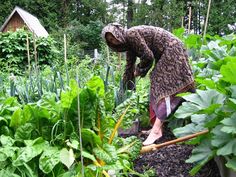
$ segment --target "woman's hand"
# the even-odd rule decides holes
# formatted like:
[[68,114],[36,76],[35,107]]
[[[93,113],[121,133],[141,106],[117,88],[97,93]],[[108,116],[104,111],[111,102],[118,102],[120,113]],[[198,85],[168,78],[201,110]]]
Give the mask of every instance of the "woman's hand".
[[136,77],[140,76],[140,74],[138,68],[136,67],[134,71],[134,77]]
[[134,72],[134,77],[138,77],[139,75],[139,74],[136,69]]
[[135,69],[134,73],[134,77],[140,76],[141,77],[145,77],[145,76],[148,72],[152,66],[152,60],[151,60],[148,62],[144,64],[146,65],[142,66],[141,63],[138,64]]

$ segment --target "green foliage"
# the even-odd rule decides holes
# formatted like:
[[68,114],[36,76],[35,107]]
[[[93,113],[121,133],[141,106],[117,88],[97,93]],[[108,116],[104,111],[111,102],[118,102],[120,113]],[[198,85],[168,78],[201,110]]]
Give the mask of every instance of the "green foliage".
[[[103,80],[95,75],[85,83],[83,88],[79,88],[78,84],[75,80],[71,80],[69,85],[65,90],[61,90],[60,99],[57,101],[54,94],[45,94],[36,102],[30,103],[23,105],[19,104],[16,98],[10,97],[7,99],[1,98],[0,105],[0,123],[1,127],[0,148],[0,173],[22,176],[26,175],[33,176],[51,176],[56,173],[57,176],[81,174],[81,162],[80,156],[82,154],[85,171],[85,176],[94,175],[100,173],[104,170],[117,169],[117,175],[121,172],[127,173],[132,169],[132,160],[138,156],[141,148],[141,142],[136,137],[124,139],[115,135],[115,141],[108,145],[109,138],[115,124],[112,112],[104,107],[105,97],[105,89]],[[78,129],[81,129],[81,143],[83,149],[81,152]],[[82,123],[80,128],[78,125],[78,118],[80,118]],[[78,99],[80,103],[78,110]],[[8,131],[1,128],[6,127]]]
[[[30,62],[31,67],[36,64],[35,61],[35,55],[34,51],[33,38],[32,34],[22,29],[15,32],[12,32],[0,33],[0,63],[1,71],[4,72],[12,73],[17,74],[21,74],[25,71],[30,67],[28,63],[27,50],[27,34],[28,36],[29,42]],[[36,38],[36,45],[37,55],[36,53],[37,59],[37,65],[48,64],[48,65],[56,62],[55,58],[58,52],[55,48],[54,46],[55,42],[52,38],[48,37],[49,38]]]
[[94,22],[98,20],[103,21],[104,21],[107,15],[107,9],[106,11],[107,6],[107,2],[106,1],[98,0],[91,1],[87,0],[82,0],[80,1],[76,1],[76,3],[77,7],[74,6],[74,8],[77,8],[75,14],[74,14],[76,19],[82,23],[80,24],[87,24],[91,22],[92,21]]
[[233,84],[236,84],[236,72],[235,74],[236,66],[236,60],[234,59],[235,60],[231,60],[231,62],[227,62],[227,64],[222,66],[220,71],[223,77],[222,79]]
[[[220,35],[225,34],[230,34],[230,29],[228,28],[228,24],[229,24],[233,25],[235,22],[233,13],[234,15],[235,6],[231,4],[231,3],[235,2],[232,0],[224,1],[220,0],[222,1],[219,1],[212,3],[211,8],[209,20],[209,24],[208,29],[209,34],[216,34]],[[225,13],[227,14],[226,19],[225,17]]]
[[236,167],[233,163],[235,160],[235,150],[236,144],[235,137],[236,133],[235,122],[236,101],[235,100],[235,77],[234,77],[236,68],[235,63],[234,49],[235,47],[235,36],[231,35],[232,37],[224,36],[226,37],[211,37],[211,41],[202,45],[199,49],[201,58],[197,61],[195,61],[193,66],[198,89],[195,93],[184,95],[181,96],[186,100],[175,113],[176,120],[184,119],[187,125],[177,128],[173,130],[176,136],[183,136],[198,132],[203,130],[208,129],[209,133],[201,136],[190,141],[191,144],[198,145],[193,151],[191,157],[186,161],[197,165],[189,172],[193,175],[196,174],[203,165],[216,156],[224,156],[227,161],[226,166],[234,171]]
[[[166,0],[150,0],[152,1],[140,0],[142,1],[134,2],[132,9],[133,13],[132,26],[139,25],[152,25],[165,28],[170,31],[177,28],[183,27],[188,30],[189,14],[189,10],[191,6],[191,17],[190,32],[196,34],[202,34],[203,32],[204,26],[203,22],[206,17],[208,5],[208,0],[197,1],[175,0],[170,1]],[[234,19],[235,5],[233,5],[233,0],[224,1],[222,0],[218,0],[217,2],[211,3],[207,32],[212,35],[218,34],[219,35],[229,34],[236,30],[228,27],[230,25],[234,26]],[[117,8],[115,5],[110,8],[111,15],[111,19],[113,19],[115,15],[121,14],[119,21],[124,25],[128,24],[128,13],[129,1],[122,1],[112,0],[112,4],[118,5],[122,8]]]
[[211,159],[212,159],[214,155],[214,151],[211,150],[211,145],[209,141],[210,140],[205,140],[197,147],[192,151],[192,156],[185,162],[190,163],[194,163],[198,162],[198,163],[190,172],[191,176],[192,175],[196,174],[201,168],[202,167]]

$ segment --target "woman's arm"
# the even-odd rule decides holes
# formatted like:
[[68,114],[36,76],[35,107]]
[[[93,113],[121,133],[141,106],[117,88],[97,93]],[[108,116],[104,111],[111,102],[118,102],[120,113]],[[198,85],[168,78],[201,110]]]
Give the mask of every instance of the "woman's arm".
[[126,89],[133,90],[135,89],[135,78],[134,74],[135,68],[136,56],[133,52],[129,51],[127,51],[126,54],[126,64],[125,71],[123,77],[123,87],[126,91]]
[[145,40],[141,37],[138,31],[134,30],[129,30],[127,33],[127,40],[130,45],[135,53],[139,56],[140,56],[140,60],[141,60],[139,64],[137,65],[136,70],[135,72],[137,76],[139,76],[144,77],[152,66],[153,61],[154,59],[154,55],[152,51],[151,51],[147,45]]

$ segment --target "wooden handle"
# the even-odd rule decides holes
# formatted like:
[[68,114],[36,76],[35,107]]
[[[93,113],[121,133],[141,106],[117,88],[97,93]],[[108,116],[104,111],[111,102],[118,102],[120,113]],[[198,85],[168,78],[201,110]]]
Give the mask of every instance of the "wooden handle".
[[200,135],[205,134],[209,132],[208,130],[206,130],[193,134],[189,135],[179,138],[169,141],[159,144],[154,144],[146,146],[143,146],[140,152],[141,154],[149,152],[154,151],[163,147],[166,146],[174,144],[181,142],[183,142],[190,139],[194,138]]

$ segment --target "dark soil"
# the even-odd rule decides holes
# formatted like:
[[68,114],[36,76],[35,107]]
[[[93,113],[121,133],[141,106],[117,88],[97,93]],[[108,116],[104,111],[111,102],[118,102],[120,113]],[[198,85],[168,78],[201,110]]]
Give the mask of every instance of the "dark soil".
[[[134,162],[135,170],[141,174],[145,172],[146,170],[151,169],[155,170],[156,174],[156,175],[153,176],[160,177],[190,177],[189,171],[193,168],[194,164],[185,163],[185,159],[186,160],[190,157],[191,153],[191,152],[194,147],[190,145],[180,144],[176,145],[172,145],[164,147],[156,151],[140,155]],[[216,164],[213,159],[203,167],[195,176],[196,177],[220,177],[220,174]],[[164,127],[163,137],[157,142],[155,142],[156,144],[164,142],[175,139],[174,135],[171,132],[167,127],[165,124]],[[143,142],[146,137],[148,135],[139,134],[138,136]]]

